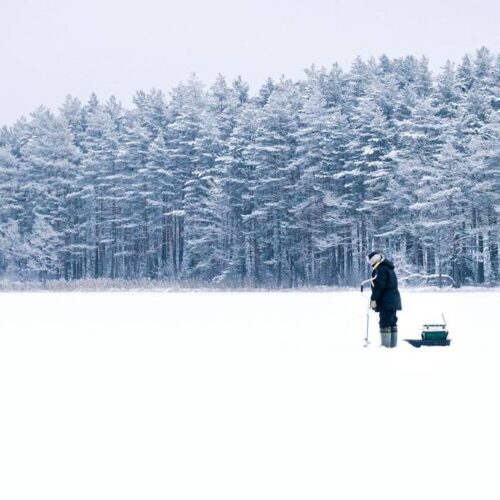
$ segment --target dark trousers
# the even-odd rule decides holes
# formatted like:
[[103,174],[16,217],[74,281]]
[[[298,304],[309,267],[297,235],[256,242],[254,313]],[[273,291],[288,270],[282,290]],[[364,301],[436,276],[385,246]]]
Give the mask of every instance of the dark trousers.
[[398,318],[397,320],[396,310],[380,310],[379,313],[379,325],[381,329],[396,326],[397,322]]

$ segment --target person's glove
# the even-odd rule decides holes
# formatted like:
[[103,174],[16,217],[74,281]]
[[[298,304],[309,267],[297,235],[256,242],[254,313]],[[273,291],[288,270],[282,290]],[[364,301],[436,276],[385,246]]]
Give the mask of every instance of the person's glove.
[[371,300],[370,303],[370,305],[371,309],[375,310],[377,306],[377,304],[375,300]]

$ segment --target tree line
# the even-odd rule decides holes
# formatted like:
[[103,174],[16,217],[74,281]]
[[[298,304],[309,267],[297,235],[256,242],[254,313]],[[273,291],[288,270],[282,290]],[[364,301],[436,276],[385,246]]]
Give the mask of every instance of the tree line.
[[429,71],[427,59],[411,57],[356,60],[347,72],[335,64],[329,69],[311,66],[300,81],[269,79],[253,96],[241,77],[229,84],[221,74],[208,89],[193,75],[166,94],[158,90],[136,92],[132,109],[125,109],[114,97],[102,103],[94,93],[85,104],[69,95],[56,114],[43,106],[0,132],[0,272],[4,277],[27,280],[126,279],[146,278],[225,286],[280,287],[354,284],[367,273],[366,254],[376,247],[394,259],[401,273],[450,274],[458,284],[499,283],[500,139],[500,57],[483,47],[457,64],[448,61],[436,76]]

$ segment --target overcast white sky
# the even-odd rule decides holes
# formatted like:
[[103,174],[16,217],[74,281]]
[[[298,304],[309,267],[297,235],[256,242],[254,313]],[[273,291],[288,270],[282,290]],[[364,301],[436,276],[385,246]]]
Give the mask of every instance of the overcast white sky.
[[406,55],[429,56],[431,67],[437,71],[447,59],[459,61],[463,55],[485,45],[496,53],[500,46],[500,1],[493,0],[162,0],[0,0],[0,124],[10,124],[23,114],[27,115],[41,104],[57,109],[68,93],[86,100],[93,90],[104,100],[113,93],[128,106],[135,90],[156,87],[167,91],[194,71],[209,86],[220,71],[229,80],[241,74],[255,92],[268,76],[279,77],[282,73],[295,79],[301,78],[303,69],[313,64],[329,66],[336,60],[347,70],[357,54],[367,58],[385,53],[391,57]]

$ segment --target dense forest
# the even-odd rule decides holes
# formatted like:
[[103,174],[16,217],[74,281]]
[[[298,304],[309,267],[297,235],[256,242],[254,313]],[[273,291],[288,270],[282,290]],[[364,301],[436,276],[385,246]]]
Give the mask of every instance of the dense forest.
[[354,284],[367,274],[366,254],[376,247],[395,260],[400,273],[450,274],[458,284],[499,284],[500,140],[500,56],[482,48],[457,63],[448,62],[436,76],[430,72],[426,58],[357,59],[347,73],[335,63],[330,69],[310,67],[300,81],[270,79],[253,95],[241,77],[229,84],[221,74],[208,89],[194,75],[165,94],[161,91],[136,92],[132,109],[125,109],[114,97],[102,103],[95,94],[85,104],[69,95],[56,114],[43,106],[0,132],[0,274],[6,279],[32,280],[121,279],[155,279],[233,287],[285,287]]

